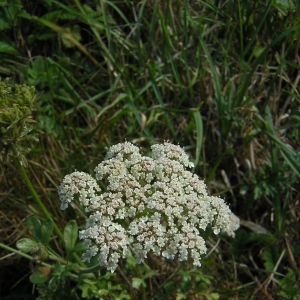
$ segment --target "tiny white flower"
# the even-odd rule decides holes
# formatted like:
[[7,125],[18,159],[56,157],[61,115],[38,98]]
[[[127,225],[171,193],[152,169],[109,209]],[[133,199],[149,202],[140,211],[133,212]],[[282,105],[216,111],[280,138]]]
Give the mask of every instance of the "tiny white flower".
[[[95,169],[96,179],[86,173],[77,171],[65,176],[58,190],[62,210],[67,208],[69,203],[76,198],[88,214],[85,229],[79,232],[79,238],[83,240],[86,251],[82,257],[82,261],[88,261],[98,254],[99,265],[105,267],[113,273],[117,267],[120,257],[126,258],[130,246],[137,262],[142,263],[150,251],[171,260],[176,258],[180,261],[184,261],[191,257],[195,266],[200,266],[201,255],[205,254],[207,249],[203,238],[200,234],[200,230],[206,230],[210,227],[216,235],[222,230],[230,236],[234,236],[234,232],[239,226],[239,220],[221,198],[207,196],[205,183],[187,169],[195,167],[188,156],[180,146],[167,143],[152,146],[152,157],[141,156],[139,148],[128,142],[124,142],[110,147],[104,160]],[[102,192],[98,183],[100,179],[106,187],[107,192]]]

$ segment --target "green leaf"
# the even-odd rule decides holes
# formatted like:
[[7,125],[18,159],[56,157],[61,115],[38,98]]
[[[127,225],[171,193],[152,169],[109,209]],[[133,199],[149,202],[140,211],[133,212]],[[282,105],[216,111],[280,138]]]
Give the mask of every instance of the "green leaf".
[[33,70],[38,74],[44,73],[45,71],[45,65],[44,58],[41,56],[39,56],[35,58],[33,65]]
[[293,10],[295,7],[294,1],[286,0],[273,0],[272,3],[272,4],[278,11],[280,16],[281,15],[286,16],[288,12]]
[[108,110],[117,104],[118,102],[127,97],[127,94],[122,93],[118,95],[114,101],[110,104],[105,105],[104,107],[99,113],[97,117],[99,119],[101,115],[105,113]]
[[9,43],[3,42],[1,40],[0,45],[0,53],[16,54],[17,54],[17,51],[14,46],[7,44]]
[[68,69],[70,67],[71,63],[71,61],[69,57],[61,57],[60,59],[59,57],[58,64],[65,69]]
[[22,7],[21,1],[19,0],[12,0],[8,1],[9,3],[8,10],[11,16],[15,17],[20,11]]
[[53,292],[57,290],[59,283],[59,278],[57,276],[53,276],[50,280],[48,286],[49,290]]
[[50,8],[52,4],[52,0],[42,0],[42,2],[43,2]]
[[30,280],[32,283],[39,284],[46,282],[48,278],[51,271],[52,270],[48,267],[42,266],[38,266],[35,270],[33,274],[30,276]]
[[[99,11],[97,11],[93,9],[89,6],[86,4],[84,4],[82,8],[83,8],[85,15],[86,15],[93,18],[98,18],[96,17],[100,16]],[[96,8],[100,10],[100,7]]]
[[282,155],[285,160],[289,165],[297,174],[299,177],[300,175],[300,169],[299,164],[297,161],[296,155],[294,151],[290,148],[282,141],[275,136],[270,130],[264,130],[263,132],[268,136],[270,140],[274,142],[278,148],[279,148]]
[[45,244],[49,244],[48,243],[52,234],[53,228],[53,223],[52,219],[48,219],[44,221],[41,226],[41,242]]
[[42,16],[42,20],[43,19],[56,23],[58,20],[60,16],[63,12],[62,10],[54,10],[56,11],[52,11]]
[[92,285],[83,283],[79,285],[79,289],[80,287],[82,294],[81,292],[81,297],[84,298],[88,298],[90,291],[91,291],[90,286]]
[[39,40],[43,40],[52,39],[56,37],[56,33],[54,32],[47,32],[43,33],[37,36],[38,41]]
[[133,277],[132,280],[132,286],[133,288],[138,289],[142,283],[143,288],[144,287],[146,287],[146,284],[144,280],[140,278]]
[[63,238],[66,250],[68,251],[66,252],[71,252],[72,250],[73,249],[78,237],[78,226],[75,220],[70,220],[66,226],[65,226],[63,234]]
[[296,278],[294,273],[292,269],[288,268],[288,272],[283,279],[279,280],[278,283],[282,290],[280,293],[281,296],[286,299],[293,299],[298,294],[299,290],[295,286],[296,282]]
[[28,35],[27,38],[27,42],[30,46],[34,41],[35,39],[35,35],[31,34],[32,35]]
[[[11,40],[9,36],[8,36],[2,32],[0,32],[0,45],[4,45],[6,47],[11,47],[8,49],[14,49],[9,51],[14,51],[16,54],[17,52],[17,50],[15,48],[15,43]],[[2,50],[0,47],[0,51],[3,52],[7,52],[5,51],[4,51],[5,49],[3,51]],[[10,53],[12,52],[8,52]]]
[[203,126],[202,117],[199,111],[193,113],[195,121],[196,127],[197,136],[196,145],[196,153],[195,166],[196,168],[200,160],[201,149],[203,141]]
[[26,221],[26,226],[30,234],[39,241],[41,240],[41,223],[39,219],[36,217],[35,216],[28,218]]
[[204,291],[199,294],[200,295],[204,296],[206,298],[204,299],[211,300],[215,300],[219,299],[219,294],[217,293],[211,293],[210,290],[206,290],[208,291]]
[[31,15],[24,10],[21,10],[19,14],[18,13],[18,17],[22,17],[22,18],[30,20],[31,19]]
[[16,247],[20,250],[26,253],[27,253],[31,251],[33,247],[38,247],[39,243],[31,239],[27,238],[21,238],[23,239],[18,240],[16,244]]
[[[66,48],[70,48],[75,47],[75,44],[71,41],[74,40],[78,42],[81,40],[80,29],[80,27],[76,25],[72,27],[69,27],[65,28],[65,34],[63,35],[61,35],[61,40],[63,44]],[[70,40],[70,36],[72,36],[72,40]]]
[[273,271],[275,265],[277,260],[278,260],[279,255],[278,253],[278,249],[274,247],[269,247],[264,251],[262,255],[262,259],[265,261],[264,264],[266,270],[269,271]]
[[9,20],[4,12],[5,11],[0,11],[0,30],[7,29],[11,28],[11,24]]
[[253,50],[253,53],[252,51],[253,56],[257,58],[258,57],[262,54],[265,49],[265,47],[261,47],[260,45],[256,45]]
[[127,254],[126,260],[127,264],[131,267],[135,267],[137,264],[136,260],[133,256],[131,252],[129,250],[128,256]]
[[29,231],[29,232],[35,239],[44,244],[48,244],[49,241],[53,230],[53,223],[52,219],[48,219],[42,222],[42,225],[39,219],[37,217],[33,216],[33,217],[27,219],[26,222],[26,226]]
[[85,251],[86,249],[86,248],[83,244],[83,242],[81,242],[77,244],[73,247],[72,252],[78,253],[79,252]]

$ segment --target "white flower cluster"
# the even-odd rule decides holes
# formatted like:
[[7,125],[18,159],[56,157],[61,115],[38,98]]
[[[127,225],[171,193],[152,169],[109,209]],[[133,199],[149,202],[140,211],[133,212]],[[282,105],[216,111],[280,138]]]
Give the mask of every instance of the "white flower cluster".
[[[200,233],[209,226],[217,235],[221,230],[233,237],[234,232],[239,226],[239,220],[230,210],[221,198],[207,196],[205,183],[196,176],[186,169],[193,166],[187,155],[181,147],[168,143],[152,145],[152,158],[140,155],[139,148],[128,142],[113,145],[109,150],[104,161],[95,168],[96,180],[88,174],[77,171],[65,177],[59,188],[59,195],[61,202],[61,209],[65,209],[76,195],[88,214],[85,230],[80,231],[80,239],[83,239],[87,250],[82,256],[83,261],[88,261],[94,256],[99,254],[99,263],[112,272],[116,269],[120,257],[126,257],[129,246],[139,264],[147,257],[147,253],[151,251],[157,256],[161,255],[168,259],[176,259],[183,261],[191,257],[195,266],[200,266],[200,256],[206,252],[205,242]],[[102,193],[97,181],[101,181],[107,185],[107,190]]]

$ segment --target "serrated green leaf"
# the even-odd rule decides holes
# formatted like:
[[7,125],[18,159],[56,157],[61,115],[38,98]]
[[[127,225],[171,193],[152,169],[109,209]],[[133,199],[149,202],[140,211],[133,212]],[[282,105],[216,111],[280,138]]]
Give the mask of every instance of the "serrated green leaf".
[[31,251],[33,247],[38,247],[39,243],[31,239],[27,238],[21,238],[23,239],[18,240],[16,244],[16,247],[20,250],[26,253],[27,253]]
[[297,295],[299,291],[295,286],[296,281],[296,277],[292,269],[288,268],[287,267],[288,272],[283,279],[279,280],[278,283],[282,290],[280,293],[281,296],[286,299],[292,299]]
[[264,264],[265,268],[267,271],[271,271],[273,270],[277,260],[278,260],[279,255],[278,253],[278,249],[274,247],[269,247],[264,251],[262,255],[262,259],[264,260]]

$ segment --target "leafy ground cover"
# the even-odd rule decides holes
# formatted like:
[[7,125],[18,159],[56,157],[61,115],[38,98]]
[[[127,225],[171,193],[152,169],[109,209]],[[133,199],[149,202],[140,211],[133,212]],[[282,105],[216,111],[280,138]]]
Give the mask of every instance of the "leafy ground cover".
[[[81,229],[84,225],[84,216],[80,208],[62,213],[59,209],[57,189],[65,175],[77,170],[92,173],[95,165],[102,161],[109,146],[128,140],[149,151],[152,144],[167,140],[185,147],[195,165],[194,172],[206,181],[210,194],[222,196],[241,220],[241,226],[234,239],[223,237],[216,239],[207,233],[207,239],[212,251],[203,258],[201,268],[192,268],[190,263],[180,264],[151,257],[146,264],[137,265],[130,255],[113,274],[100,270],[92,276],[79,279],[73,273],[76,258],[70,258],[73,264],[55,263],[48,258],[43,260],[45,269],[38,263],[17,255],[8,248],[1,247],[0,290],[1,299],[71,299],[127,299],[294,299],[298,299],[299,290],[300,238],[299,179],[300,69],[299,65],[300,26],[298,1],[191,1],[177,0],[107,1],[54,0],[32,1],[0,1],[0,66],[1,84],[9,77],[8,85],[23,84],[36,88],[34,106],[30,105],[32,115],[22,109],[24,103],[15,103],[13,99],[3,105],[7,87],[2,85],[0,109],[1,181],[0,244],[15,249],[18,239],[33,236],[28,230],[38,217],[47,229],[47,216],[34,200],[35,196],[24,180],[24,172],[58,228],[47,241],[61,256],[66,257],[66,244],[60,241],[59,234],[63,228],[72,229],[71,219],[76,221]],[[41,282],[39,271],[46,278]]]

